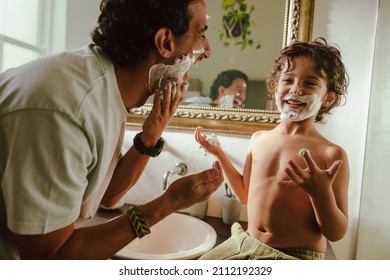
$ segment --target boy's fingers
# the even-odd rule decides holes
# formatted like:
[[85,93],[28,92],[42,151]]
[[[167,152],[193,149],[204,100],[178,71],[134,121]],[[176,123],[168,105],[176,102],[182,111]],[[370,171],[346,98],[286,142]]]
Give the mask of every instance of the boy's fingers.
[[317,169],[317,165],[316,164],[311,156],[311,155],[308,149],[301,149],[298,154],[299,154],[299,156],[303,157],[310,171],[313,172]]
[[328,170],[328,173],[332,179],[333,178],[336,176],[340,169],[342,164],[343,164],[343,161],[341,160],[337,160],[337,162],[336,160]]

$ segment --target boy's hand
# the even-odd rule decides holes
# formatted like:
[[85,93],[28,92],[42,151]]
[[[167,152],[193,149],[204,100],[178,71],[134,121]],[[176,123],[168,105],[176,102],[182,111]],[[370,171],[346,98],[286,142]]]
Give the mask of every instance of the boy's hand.
[[290,160],[289,163],[290,167],[285,169],[285,171],[291,180],[287,181],[281,181],[277,184],[280,186],[292,186],[297,185],[307,192],[313,198],[317,197],[321,197],[322,192],[329,191],[335,178],[338,173],[343,162],[342,160],[338,160],[334,161],[332,165],[328,169],[324,170],[320,169],[315,162],[311,156],[309,151],[303,148],[298,154],[303,157],[306,163],[307,167],[306,169],[300,168],[294,161]]
[[207,141],[207,136],[203,134],[203,136],[201,133],[203,129],[201,126],[198,126],[195,130],[194,137],[195,135],[195,140],[208,152],[215,155],[220,151],[220,146],[211,144]]

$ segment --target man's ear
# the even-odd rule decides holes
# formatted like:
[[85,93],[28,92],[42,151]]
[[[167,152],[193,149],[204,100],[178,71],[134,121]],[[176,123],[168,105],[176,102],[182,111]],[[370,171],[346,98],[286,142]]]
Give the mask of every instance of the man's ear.
[[174,49],[173,34],[171,30],[167,28],[160,28],[155,35],[154,40],[155,45],[157,49],[157,50],[162,57],[166,58],[170,57]]
[[224,93],[226,89],[223,85],[220,85],[218,88],[218,96],[222,96],[226,93]]

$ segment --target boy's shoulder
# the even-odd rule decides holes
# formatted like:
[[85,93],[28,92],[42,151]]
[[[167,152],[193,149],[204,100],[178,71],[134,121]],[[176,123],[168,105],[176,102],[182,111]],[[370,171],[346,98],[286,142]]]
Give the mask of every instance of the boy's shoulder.
[[265,142],[267,138],[273,137],[273,135],[272,130],[260,130],[255,132],[251,135],[250,141],[251,139],[251,142],[264,140]]
[[346,159],[347,159],[347,155],[345,150],[344,149],[344,148],[339,145],[328,140],[328,142],[325,146],[324,153],[329,154],[327,155],[331,158],[341,159],[339,158]]

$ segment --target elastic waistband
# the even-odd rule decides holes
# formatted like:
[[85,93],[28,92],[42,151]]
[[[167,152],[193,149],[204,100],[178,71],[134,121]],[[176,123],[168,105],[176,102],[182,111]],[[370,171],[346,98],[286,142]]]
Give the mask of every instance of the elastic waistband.
[[278,248],[276,249],[288,255],[296,257],[303,260],[323,260],[325,255],[324,253],[317,252],[301,248]]

